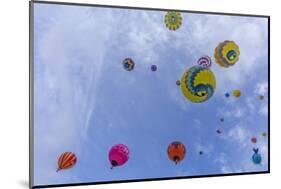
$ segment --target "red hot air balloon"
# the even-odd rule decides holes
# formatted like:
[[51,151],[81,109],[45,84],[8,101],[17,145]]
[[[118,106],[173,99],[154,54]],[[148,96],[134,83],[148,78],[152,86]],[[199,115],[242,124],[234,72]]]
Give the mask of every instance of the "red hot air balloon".
[[68,169],[73,167],[76,163],[77,162],[77,158],[75,154],[71,152],[64,152],[59,158],[58,163],[58,167],[57,172],[64,169]]
[[169,144],[167,151],[169,159],[177,164],[185,158],[186,153],[186,149],[183,143],[176,141]]
[[116,144],[118,145],[114,145],[110,150],[108,155],[109,159],[110,162],[112,166],[111,169],[114,167],[119,166],[121,166],[125,164],[129,159],[129,149],[126,145],[122,144]]
[[257,142],[257,138],[256,137],[252,137],[251,140],[252,143],[256,143]]

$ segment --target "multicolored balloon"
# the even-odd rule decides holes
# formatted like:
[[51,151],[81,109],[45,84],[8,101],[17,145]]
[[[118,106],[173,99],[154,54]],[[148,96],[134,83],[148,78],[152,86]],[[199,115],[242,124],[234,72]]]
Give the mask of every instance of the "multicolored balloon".
[[205,68],[201,66],[193,66],[184,72],[181,79],[181,89],[183,94],[186,98],[192,102],[197,103],[203,102],[206,101],[211,98],[214,93],[216,86],[216,81],[215,76],[211,70],[207,68]]
[[241,96],[241,91],[237,89],[233,91],[233,96],[237,97],[237,98]]
[[115,144],[110,150],[108,156],[110,162],[112,166],[111,169],[114,167],[121,166],[125,164],[129,159],[129,149],[126,145],[122,144]]
[[58,160],[58,167],[57,172],[64,169],[69,169],[73,167],[76,163],[77,162],[77,158],[75,154],[71,152],[63,152],[65,153],[61,154]]
[[179,29],[182,24],[182,17],[180,13],[181,12],[170,11],[166,13],[164,20],[164,22],[166,26],[169,30],[173,30],[174,31],[178,29]]
[[259,149],[257,148],[256,150],[255,148],[253,149],[254,153],[252,156],[252,160],[254,164],[259,165],[257,164],[261,164],[262,159],[261,154],[258,153]]
[[184,145],[180,142],[176,141],[177,142],[172,142],[168,147],[167,151],[169,159],[177,164],[185,158],[186,153],[186,149]]
[[151,68],[152,71],[156,71],[157,70],[157,66],[156,65],[152,65]]
[[206,55],[207,56],[203,56],[198,59],[197,64],[201,66],[206,68],[210,68],[212,64],[212,61],[210,57]]
[[123,60],[123,65],[124,69],[128,71],[132,71],[134,69],[135,65],[134,61],[130,58],[127,58]]
[[234,65],[239,59],[240,54],[239,47],[234,41],[230,41],[226,40],[218,45],[215,49],[215,53],[214,56],[217,64],[221,66],[226,68]]

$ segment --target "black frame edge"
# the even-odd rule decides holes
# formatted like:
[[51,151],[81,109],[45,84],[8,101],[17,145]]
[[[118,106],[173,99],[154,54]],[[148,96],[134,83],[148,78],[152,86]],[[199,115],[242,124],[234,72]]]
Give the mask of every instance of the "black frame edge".
[[190,13],[199,14],[221,15],[235,16],[244,17],[257,17],[266,18],[271,17],[268,15],[261,15],[237,13],[232,13],[218,12],[200,11],[189,10],[173,9],[159,8],[141,7],[128,6],[116,5],[111,5],[97,4],[83,3],[79,3],[63,2],[49,1],[33,0],[33,3],[48,4],[64,5],[73,6],[78,6],[95,7],[110,8],[129,9],[139,10],[162,11],[177,11]]
[[33,97],[34,92],[33,83],[33,58],[34,58],[33,54],[34,48],[33,44],[34,40],[34,29],[33,31],[34,25],[34,6],[33,1],[29,1],[29,188],[33,188],[34,186],[34,144],[33,146],[34,142],[33,121],[34,116],[33,107],[34,102],[33,104],[34,95]]

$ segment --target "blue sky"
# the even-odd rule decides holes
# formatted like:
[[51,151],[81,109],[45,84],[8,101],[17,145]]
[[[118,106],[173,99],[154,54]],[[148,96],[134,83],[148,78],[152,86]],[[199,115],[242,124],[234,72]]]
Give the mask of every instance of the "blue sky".
[[[268,170],[268,138],[260,136],[263,131],[267,131],[268,83],[267,18],[241,17],[182,13],[183,24],[178,31],[169,31],[162,22],[165,12],[157,11],[119,9],[42,4],[36,3],[34,33],[35,37],[34,68],[35,91],[34,98],[35,105],[34,120],[35,159],[34,176],[35,185],[75,183],[153,178],[264,171]],[[175,83],[186,69],[196,64],[197,59],[203,55],[213,56],[215,46],[225,40],[233,40],[239,45],[241,54],[239,62],[231,68],[222,68],[213,62],[212,69],[217,79],[217,87],[213,97],[205,103],[195,104],[185,99],[180,89]],[[109,149],[116,143],[125,143],[130,149],[130,158],[127,164],[112,171],[107,157]],[[166,157],[167,145],[174,141],[182,141],[187,149],[186,158],[176,166]],[[56,173],[57,159],[63,151],[71,151],[77,154],[78,162],[74,168]],[[251,161],[252,147],[259,147],[263,160],[261,165],[254,165]],[[136,62],[135,69],[131,72],[125,71],[122,66],[123,58],[131,57]],[[239,99],[223,97],[225,92],[231,92],[235,89],[241,89],[242,95]],[[254,145],[250,142],[252,136],[258,137],[258,143]],[[152,63],[159,67],[155,73],[150,70]],[[262,102],[258,98],[259,95],[266,95]],[[215,132],[218,128],[222,130],[221,136]],[[226,120],[222,123],[218,120],[222,117]],[[197,153],[201,150],[205,153],[201,156]]]

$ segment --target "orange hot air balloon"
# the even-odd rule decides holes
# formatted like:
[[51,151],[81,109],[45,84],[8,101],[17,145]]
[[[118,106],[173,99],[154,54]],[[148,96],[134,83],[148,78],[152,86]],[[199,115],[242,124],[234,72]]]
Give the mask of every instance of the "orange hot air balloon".
[[184,144],[183,144],[180,142],[175,142],[171,143],[168,147],[168,151],[167,149],[168,156],[170,160],[175,162],[175,164],[176,164],[183,160],[185,156],[186,152],[186,148],[185,148]]
[[75,154],[71,152],[64,152],[59,158],[58,163],[58,167],[57,172],[63,169],[68,169],[73,167],[76,163],[77,162],[77,158]]

